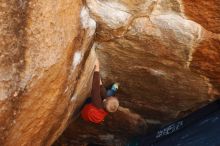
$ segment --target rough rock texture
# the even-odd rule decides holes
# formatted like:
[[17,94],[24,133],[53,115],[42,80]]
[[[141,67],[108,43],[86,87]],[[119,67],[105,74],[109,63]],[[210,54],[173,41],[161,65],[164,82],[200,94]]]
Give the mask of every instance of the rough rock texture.
[[[21,145],[28,146],[51,145],[67,126],[73,114],[72,124],[67,129],[56,144],[65,143],[78,146],[82,144],[92,143],[108,145],[123,145],[130,137],[148,132],[153,127],[168,122],[185,115],[215,99],[220,91],[220,2],[216,0],[98,0],[48,0],[1,0],[0,5],[0,124],[0,145],[8,146]],[[102,125],[94,125],[83,121],[79,118],[75,121],[80,111],[80,107],[90,91],[95,55],[94,48],[96,48],[101,64],[101,75],[106,85],[116,81],[120,83],[120,89],[118,95],[122,106],[117,113],[110,115]],[[92,43],[97,22],[96,43]]]
[[86,96],[88,96],[91,80],[95,55],[91,50],[96,24],[88,15],[88,10],[83,5],[81,0],[37,0],[1,0],[0,3],[0,92],[0,146],[30,146],[51,145],[63,131],[67,125],[72,114],[82,103]]
[[220,11],[219,7],[220,5],[220,1],[216,0],[212,0],[208,1],[204,0],[182,0],[183,6],[185,7],[183,7],[185,14],[186,15],[191,19],[198,23],[206,29],[214,33],[220,33]]
[[207,1],[203,0],[138,0],[86,0],[86,4],[90,11],[90,15],[96,21],[98,25],[95,45],[101,64],[101,74],[106,85],[116,81],[120,83],[120,90],[118,95],[122,106],[129,109],[124,109],[115,114],[110,116],[103,124],[98,126],[84,122],[80,119],[72,123],[58,142],[69,143],[76,145],[89,142],[107,145],[124,145],[126,138],[143,133],[154,125],[162,124],[183,116],[189,113],[215,99],[219,95],[220,87],[220,22],[220,2],[216,0]]
[[203,28],[205,32],[204,38],[203,39],[195,48],[195,50],[197,50],[193,55],[193,60],[191,65],[191,69],[195,71],[195,70],[199,73],[209,78],[210,82],[219,90],[220,90],[220,38],[220,1],[216,0],[207,1],[203,0],[197,1],[199,0],[192,0],[194,1],[187,0],[183,0],[184,8],[183,7],[185,14],[186,15],[191,19],[200,24]]

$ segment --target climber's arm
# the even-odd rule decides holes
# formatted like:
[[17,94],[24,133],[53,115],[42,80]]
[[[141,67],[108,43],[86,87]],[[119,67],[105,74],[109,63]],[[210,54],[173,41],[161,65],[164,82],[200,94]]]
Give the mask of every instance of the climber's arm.
[[100,79],[100,93],[102,100],[106,98],[107,96],[107,92],[104,86],[103,85],[101,78]]
[[100,79],[99,68],[99,64],[98,60],[96,60],[95,67],[95,71],[93,77],[92,89],[91,94],[92,98],[92,102],[95,106],[99,108],[103,108],[103,105],[102,100],[100,94]]
[[107,92],[104,86],[102,85],[100,85],[100,89],[101,91],[100,92],[102,100],[103,98],[104,100],[107,96]]

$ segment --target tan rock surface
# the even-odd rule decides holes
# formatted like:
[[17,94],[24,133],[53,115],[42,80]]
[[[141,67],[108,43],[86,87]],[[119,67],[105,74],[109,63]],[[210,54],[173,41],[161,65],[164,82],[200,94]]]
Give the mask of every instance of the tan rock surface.
[[63,131],[67,125],[72,113],[81,105],[83,100],[89,92],[95,54],[90,51],[92,45],[93,35],[95,31],[96,24],[89,16],[87,10],[83,6],[80,0],[73,1],[69,0],[61,0],[55,1],[51,0],[29,1],[24,0],[20,1],[14,0],[10,1],[4,0],[0,2],[0,34],[0,90],[0,146],[30,146],[51,145]]
[[[64,136],[60,138],[60,141],[77,145],[89,142],[108,145],[123,145],[127,138],[144,132],[147,127],[167,122],[189,113],[213,100],[219,95],[220,75],[220,45],[219,22],[220,18],[219,13],[220,6],[218,1],[205,1],[175,0],[141,0],[137,1],[133,0],[87,0],[87,5],[92,16],[98,24],[97,34],[95,43],[101,63],[101,74],[106,85],[115,82],[120,82],[120,89],[118,95],[122,106],[128,108],[130,112],[119,112],[109,117],[103,124],[98,126],[92,124],[86,123],[81,120],[71,124],[68,129],[64,132]],[[131,118],[131,113],[138,115],[139,119]],[[83,127],[74,131],[78,127]],[[77,136],[77,140],[73,139]]]
[[[60,0],[56,1],[50,0],[28,0],[13,1],[3,0],[0,4],[0,101],[0,145],[10,146],[19,145],[31,146],[46,145],[51,145],[67,126],[72,116],[74,120],[56,144],[65,143],[76,145],[94,143],[109,145],[124,145],[128,138],[148,131],[153,127],[165,123],[182,116],[215,99],[220,91],[220,36],[219,31],[220,5],[217,0],[206,1],[202,0],[137,0],[87,0],[83,2],[79,0]],[[95,55],[94,48],[96,48],[101,64],[101,75],[106,85],[116,81],[120,83],[120,89],[118,94],[122,108],[118,112],[108,117],[102,125],[95,125],[85,122],[80,119],[74,121],[84,100],[89,94]],[[95,45],[93,39],[97,21],[97,25]]]

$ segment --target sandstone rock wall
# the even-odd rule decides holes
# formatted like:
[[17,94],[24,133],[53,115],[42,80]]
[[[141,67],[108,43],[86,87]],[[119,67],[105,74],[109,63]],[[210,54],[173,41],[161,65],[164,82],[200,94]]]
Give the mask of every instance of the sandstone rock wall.
[[[214,100],[219,95],[220,89],[220,22],[220,3],[216,0],[122,0],[87,0],[83,1],[77,0],[1,0],[0,5],[0,124],[0,145],[10,146],[19,145],[31,146],[46,145],[51,145],[67,126],[73,115],[73,121],[56,144],[65,143],[75,145],[91,143],[110,145],[124,145],[128,138],[147,132],[153,127],[180,117]],[[120,89],[118,95],[121,105],[120,111],[110,116],[100,125],[95,125],[82,121],[79,117],[76,121],[81,105],[90,92],[95,54],[95,48],[101,63],[101,75],[106,86],[115,81],[120,82]],[[95,35],[95,44],[93,39]]]
[[[80,120],[72,124],[64,133],[60,140],[75,144],[90,142],[108,145],[123,145],[127,138],[144,132],[148,128],[156,125],[165,123],[185,115],[215,99],[219,94],[220,86],[220,41],[219,26],[220,14],[219,16],[220,3],[216,0],[207,1],[178,0],[112,0],[86,0],[91,15],[96,21],[98,25],[95,43],[97,50],[98,56],[101,62],[101,74],[106,85],[116,81],[120,83],[120,89],[118,95],[122,106],[130,110],[123,110],[111,116],[100,126],[84,123]],[[78,126],[83,128],[74,131]],[[73,139],[77,136],[77,140]]]
[[56,1],[52,0],[42,0],[38,1],[32,0],[2,0],[0,3],[0,68],[0,146],[30,146],[51,145],[63,131],[67,125],[72,114],[82,103],[89,92],[95,54],[90,51],[96,26],[96,23],[89,17],[88,12],[80,0],[60,0]]
[[[102,63],[102,75],[107,82],[117,81],[121,83],[121,91],[123,96],[121,103],[127,106],[129,100],[131,105],[136,103],[138,98],[142,101],[142,105],[145,110],[154,110],[159,111],[164,114],[165,119],[174,118],[182,111],[192,108],[198,103],[207,102],[213,98],[213,94],[218,94],[219,86],[220,57],[219,50],[220,36],[217,30],[219,30],[218,25],[219,16],[218,9],[220,5],[217,1],[197,3],[186,1],[169,0],[147,1],[106,1],[102,2],[98,0],[94,1],[87,0],[87,4],[93,17],[99,25],[97,32],[96,46]],[[208,26],[204,24],[196,14],[201,12],[202,10],[205,20],[209,22]],[[103,10],[115,12],[106,14]],[[205,29],[205,25],[210,28]],[[214,31],[209,31],[212,27]],[[213,9],[210,8],[215,5]],[[207,10],[206,14],[204,10]]]

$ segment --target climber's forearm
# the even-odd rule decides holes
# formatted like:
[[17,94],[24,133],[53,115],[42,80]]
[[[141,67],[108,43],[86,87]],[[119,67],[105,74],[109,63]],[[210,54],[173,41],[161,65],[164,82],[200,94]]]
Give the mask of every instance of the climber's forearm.
[[105,87],[103,86],[101,78],[100,79],[100,94],[102,99],[105,99],[107,97],[107,93]]
[[100,77],[99,72],[95,71],[93,76],[92,89],[91,95],[92,97],[92,103],[97,107],[101,108],[102,106],[102,100],[100,94]]
[[102,85],[100,85],[100,92],[102,99],[105,99],[107,96],[107,92],[104,86]]

